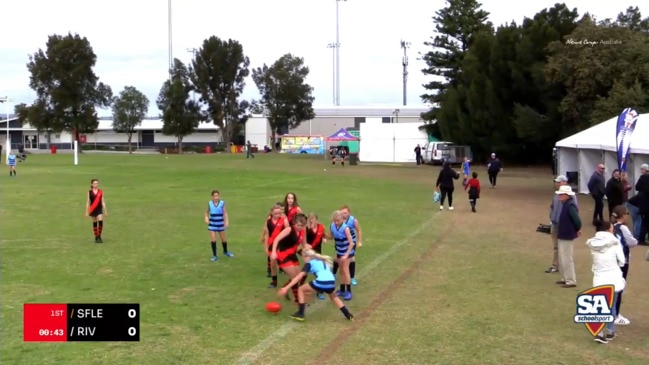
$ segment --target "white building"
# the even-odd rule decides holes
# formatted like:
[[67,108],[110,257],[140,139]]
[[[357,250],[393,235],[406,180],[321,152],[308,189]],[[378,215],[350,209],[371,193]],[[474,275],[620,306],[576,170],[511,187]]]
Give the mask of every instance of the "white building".
[[[365,122],[382,123],[413,123],[424,124],[421,114],[430,110],[425,107],[399,106],[362,106],[356,107],[343,106],[337,107],[314,108],[316,116],[312,120],[303,122],[297,128],[282,132],[282,134],[295,134],[328,136],[342,128],[352,131],[360,131],[360,125]],[[71,149],[73,140],[71,133],[40,133],[28,124],[20,126],[16,118],[10,118],[9,131],[12,147],[15,148],[21,144],[28,150],[33,149],[46,149],[53,144],[60,149]],[[176,137],[162,135],[162,119],[145,119],[140,126],[135,128],[136,132],[132,138],[132,142],[136,148],[165,147],[174,146],[176,142]],[[112,120],[101,118],[96,133],[79,135],[81,142],[87,145],[126,145],[128,135],[115,132],[112,127]],[[245,129],[245,139],[261,147],[268,144],[271,134],[267,119],[259,115],[254,115],[247,121]],[[213,145],[222,142],[221,134],[217,126],[211,123],[202,123],[194,134],[184,137],[183,144],[197,146]],[[0,131],[6,129],[7,120],[0,120]],[[4,135],[0,140],[5,147],[6,141]]]
[[[427,112],[429,108],[417,106],[360,106],[356,107],[348,106],[339,106],[341,107],[314,108],[315,114],[314,119],[303,122],[296,128],[285,131],[281,134],[304,135],[313,135],[328,136],[343,128],[352,131],[360,131],[360,124],[367,122],[394,123],[413,123],[424,124],[420,114]],[[247,121],[245,131],[246,139],[254,145],[262,146],[268,145],[271,137],[271,131],[266,117],[255,115]]]

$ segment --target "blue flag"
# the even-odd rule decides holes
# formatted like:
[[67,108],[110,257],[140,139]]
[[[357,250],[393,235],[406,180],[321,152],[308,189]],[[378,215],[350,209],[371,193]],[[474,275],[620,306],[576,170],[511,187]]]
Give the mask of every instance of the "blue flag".
[[633,133],[639,115],[637,111],[631,108],[627,108],[622,111],[617,120],[616,129],[616,141],[617,151],[618,167],[622,172],[626,171],[627,156],[629,152]]

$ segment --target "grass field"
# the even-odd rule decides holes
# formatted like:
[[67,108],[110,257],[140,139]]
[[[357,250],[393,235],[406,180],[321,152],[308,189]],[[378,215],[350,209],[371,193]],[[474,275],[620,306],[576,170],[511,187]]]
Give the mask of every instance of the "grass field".
[[[457,194],[456,211],[440,211],[430,201],[437,167],[353,166],[332,168],[323,161],[294,156],[260,155],[254,160],[228,155],[82,155],[80,166],[72,166],[71,155],[33,155],[19,166],[19,177],[0,176],[2,258],[2,364],[507,364],[648,364],[649,264],[643,260],[645,248],[634,248],[623,312],[633,323],[617,330],[621,336],[607,345],[596,345],[583,325],[574,324],[575,294],[591,286],[590,258],[583,241],[594,232],[589,226],[575,245],[578,289],[562,289],[555,286],[556,274],[543,274],[551,256],[550,236],[533,232],[537,224],[546,221],[552,186],[548,169],[513,169],[504,171],[498,189],[484,189],[476,214],[471,213],[463,194]],[[365,239],[358,255],[358,285],[348,306],[357,319],[348,323],[329,302],[316,301],[307,311],[307,322],[297,323],[287,317],[295,308],[283,299],[284,311],[277,317],[264,312],[264,304],[278,297],[267,286],[264,251],[258,240],[263,220],[271,205],[290,191],[296,193],[303,210],[317,212],[324,221],[341,204],[349,204],[363,226]],[[134,302],[142,304],[140,343],[24,343],[22,335],[23,303],[107,303]],[[212,262],[203,213],[212,189],[219,189],[230,213],[229,246],[236,257]],[[94,244],[90,221],[84,218],[84,201],[91,178],[100,178],[108,208],[103,245]],[[588,217],[593,206],[587,197],[579,197],[583,217]]]

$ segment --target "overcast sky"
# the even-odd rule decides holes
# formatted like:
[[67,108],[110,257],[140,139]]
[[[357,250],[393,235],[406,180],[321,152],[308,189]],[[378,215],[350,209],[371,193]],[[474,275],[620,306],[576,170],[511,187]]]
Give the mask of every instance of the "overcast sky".
[[[117,93],[129,84],[144,92],[152,102],[149,115],[158,115],[155,100],[161,85],[167,77],[168,61],[168,5],[166,0],[121,0],[101,1],[75,0],[22,0],[3,2],[2,11],[5,30],[0,38],[0,96],[7,96],[15,102],[31,103],[35,95],[29,88],[29,74],[25,66],[28,56],[44,46],[50,34],[78,33],[88,38],[98,57],[95,73]],[[269,64],[287,52],[304,58],[311,71],[308,80],[315,90],[316,106],[333,106],[333,53],[326,45],[335,41],[336,0],[248,0],[226,1],[198,0],[174,0],[172,5],[173,55],[188,63],[192,56],[186,49],[200,47],[203,40],[213,35],[223,38],[232,38],[241,42],[254,67]],[[427,51],[423,44],[433,33],[433,12],[446,5],[444,1],[401,0],[397,1],[350,0],[339,2],[340,36],[340,105],[400,105],[402,98],[402,75],[400,39],[410,42],[409,56],[408,105],[422,105],[419,95],[425,92],[422,86],[428,80],[420,71],[424,66],[417,53]],[[553,6],[557,1],[513,2],[509,0],[483,0],[483,8],[491,13],[490,20],[497,25],[514,20],[518,23],[542,9]],[[582,14],[588,11],[600,19],[613,18],[635,1],[594,2],[573,0],[565,2]],[[254,84],[249,78],[244,98],[254,98],[259,95]],[[100,116],[110,115],[110,110],[100,110]]]

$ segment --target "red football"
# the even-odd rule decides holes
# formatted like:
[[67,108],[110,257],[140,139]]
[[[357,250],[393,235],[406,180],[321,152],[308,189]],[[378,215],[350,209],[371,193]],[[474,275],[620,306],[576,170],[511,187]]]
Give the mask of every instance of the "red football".
[[266,309],[268,312],[277,314],[277,312],[281,311],[281,304],[278,302],[268,302],[266,305]]

